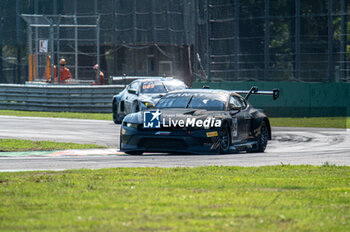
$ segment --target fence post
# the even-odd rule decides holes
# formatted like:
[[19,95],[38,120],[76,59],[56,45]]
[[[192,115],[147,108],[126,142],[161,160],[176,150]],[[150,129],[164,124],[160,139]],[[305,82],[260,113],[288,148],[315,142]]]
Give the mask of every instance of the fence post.
[[265,22],[264,41],[264,80],[267,80],[269,75],[269,50],[270,52],[269,47],[270,43],[269,26],[270,18],[269,20],[270,14],[269,9],[270,5],[270,1],[269,0],[265,0]]
[[57,29],[55,30],[57,30],[56,41],[56,50],[57,58],[56,62],[57,62],[56,66],[57,74],[56,73],[57,77],[57,84],[61,83],[60,82],[60,74],[59,69],[60,53],[60,25],[59,27],[61,20],[61,14],[58,18],[56,25]]
[[195,0],[195,6],[194,13],[195,21],[194,19],[195,25],[194,23],[195,27],[194,42],[193,56],[194,60],[194,67],[193,72],[194,80],[197,81],[198,81],[197,75],[196,75],[198,71],[198,58],[197,60],[198,46],[199,43],[198,38],[198,30],[199,32],[198,25],[198,0]]
[[341,30],[340,37],[341,35],[340,46],[340,81],[345,81],[345,64],[346,60],[345,57],[346,49],[345,51],[346,45],[346,28],[345,13],[346,15],[345,8],[345,0],[341,0]]
[[21,34],[21,27],[20,14],[20,10],[21,0],[16,0],[16,34],[17,56],[16,67],[17,71],[15,76],[16,78],[15,83],[20,83],[21,73]]
[[[2,25],[2,21],[0,21],[0,56],[2,59],[3,55],[2,51],[3,43],[3,34]],[[4,82],[3,71],[3,61],[4,60],[0,59],[0,83]],[[3,2],[1,0],[0,2],[0,19],[2,19],[2,6]]]
[[328,0],[328,76],[329,82],[335,81],[334,80],[334,73],[333,56],[333,21],[332,17],[333,9],[333,0]]
[[295,4],[295,77],[298,81],[301,79],[300,74],[300,0],[296,0]]
[[[50,81],[51,83],[55,83],[55,79],[54,64],[53,66],[54,62],[54,27],[52,21],[50,24],[50,44],[51,50],[50,48],[51,52],[50,69],[51,69],[50,76],[51,76]],[[58,72],[57,68],[56,66],[57,74]]]
[[234,5],[235,9],[234,16],[234,54],[234,64],[235,70],[234,72],[235,80],[238,80],[239,76],[239,60],[240,60],[239,56],[240,50],[239,31],[239,19],[240,21],[239,13],[240,15],[239,6],[239,0],[235,0]]
[[210,66],[211,56],[211,50],[210,41],[211,33],[210,16],[210,0],[206,0],[207,2],[207,20],[206,18],[207,24],[207,68],[206,66],[207,74],[207,80],[210,80],[211,78],[211,70]]
[[78,36],[77,19],[77,0],[74,0],[73,9],[73,19],[75,27],[74,28],[74,46],[75,50],[74,59],[75,66],[74,73],[75,79],[78,79]]
[[32,36],[32,30],[29,24],[28,25],[27,30],[28,35],[27,40],[28,38],[28,54],[29,52],[28,61],[28,65],[29,81],[32,82],[33,80],[33,65],[32,61],[33,63],[32,57],[33,59],[32,52],[32,40],[31,42]]
[[97,65],[98,63],[97,75],[98,85],[100,82],[100,35],[99,37],[100,33],[100,25],[99,27],[100,20],[100,16],[99,14],[97,15],[96,28],[97,50]]

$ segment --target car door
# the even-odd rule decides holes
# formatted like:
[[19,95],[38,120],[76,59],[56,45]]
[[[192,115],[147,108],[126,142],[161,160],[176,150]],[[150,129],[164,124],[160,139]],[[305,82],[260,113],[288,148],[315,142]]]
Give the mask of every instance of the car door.
[[125,103],[125,110],[126,114],[132,113],[133,111],[133,102],[138,98],[140,83],[139,81],[134,81],[128,86],[124,101]]
[[241,142],[248,139],[249,133],[249,128],[250,128],[249,124],[251,120],[249,114],[246,109],[247,109],[247,105],[244,100],[240,97],[235,95],[231,95],[229,101],[229,105],[240,108],[240,110],[230,110],[230,113],[232,117],[232,128],[231,133],[232,143],[236,143]]
[[239,96],[235,96],[235,98],[239,101],[242,106],[242,110],[241,110],[240,114],[242,114],[243,119],[242,126],[243,132],[242,139],[246,140],[249,139],[251,127],[252,119],[252,117],[248,109],[248,105],[245,100],[245,99]]

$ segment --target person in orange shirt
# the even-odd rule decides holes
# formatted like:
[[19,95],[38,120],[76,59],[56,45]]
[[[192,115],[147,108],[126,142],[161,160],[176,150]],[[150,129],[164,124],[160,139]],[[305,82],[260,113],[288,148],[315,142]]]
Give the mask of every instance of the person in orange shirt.
[[100,69],[100,80],[98,80],[98,67],[99,67],[97,63],[93,68],[96,74],[96,79],[94,83],[92,84],[95,85],[103,85],[104,83],[104,74]]
[[[72,76],[70,71],[66,66],[65,68],[66,62],[65,58],[60,60],[60,64],[59,73],[60,79],[59,83],[63,83],[68,84],[70,79],[72,78]],[[55,82],[56,84],[58,79],[57,74],[57,67],[55,66],[54,65]]]

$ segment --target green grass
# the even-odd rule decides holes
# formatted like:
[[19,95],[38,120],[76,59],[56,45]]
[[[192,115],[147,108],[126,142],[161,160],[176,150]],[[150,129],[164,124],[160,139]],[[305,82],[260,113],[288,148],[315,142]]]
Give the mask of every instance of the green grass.
[[56,172],[40,172],[0,173],[0,231],[201,231],[350,231],[350,167],[338,167],[327,164],[321,167],[284,165],[280,166],[251,168],[235,167],[165,168],[126,168],[91,170],[75,170]]
[[[311,117],[309,118],[270,118],[271,124],[272,126],[289,127],[311,127],[334,128],[350,128],[350,117]],[[0,110],[0,115],[18,116],[39,117],[67,118],[83,119],[102,120],[112,120],[112,113],[82,113],[60,112],[38,112],[24,111],[4,110]]]
[[350,117],[310,117],[308,118],[270,118],[270,121],[272,126],[283,127],[310,127],[331,128],[350,128]]
[[112,113],[83,113],[63,112],[47,112],[27,111],[7,110],[0,110],[0,115],[14,116],[31,117],[41,117],[62,118],[66,118],[81,119],[102,120],[113,120]]
[[97,145],[91,144],[81,144],[69,143],[65,143],[46,141],[32,141],[28,140],[12,139],[0,139],[0,152],[10,152],[31,151],[51,151],[56,150],[77,149],[82,149],[103,148],[107,148],[104,146]]

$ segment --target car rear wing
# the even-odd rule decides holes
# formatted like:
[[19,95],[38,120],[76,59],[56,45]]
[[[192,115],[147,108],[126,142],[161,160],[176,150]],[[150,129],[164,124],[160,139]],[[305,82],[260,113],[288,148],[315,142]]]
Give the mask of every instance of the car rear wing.
[[280,92],[280,90],[278,89],[274,89],[271,91],[262,91],[258,90],[258,87],[254,86],[249,90],[233,90],[235,93],[240,94],[246,94],[245,98],[247,101],[251,94],[260,95],[272,95],[274,100],[278,99]]

